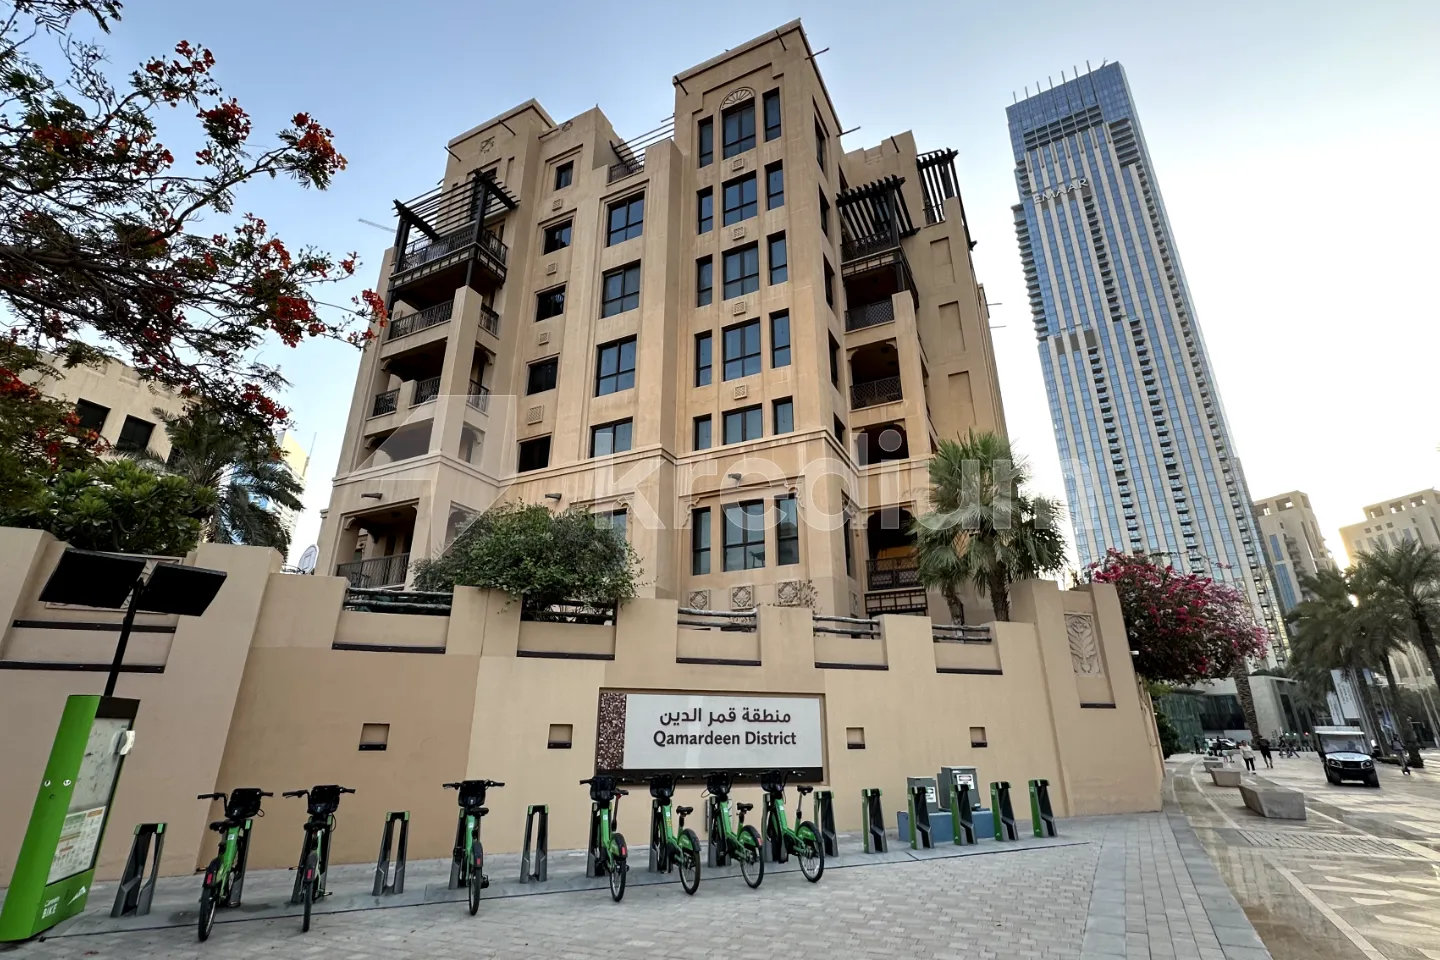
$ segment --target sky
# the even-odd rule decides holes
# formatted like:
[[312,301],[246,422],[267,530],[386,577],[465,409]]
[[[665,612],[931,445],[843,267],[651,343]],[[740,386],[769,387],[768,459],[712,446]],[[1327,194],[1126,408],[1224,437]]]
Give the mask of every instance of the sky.
[[[447,139],[533,96],[560,122],[598,103],[625,137],[650,130],[673,112],[673,75],[796,17],[802,20],[843,125],[849,151],[911,128],[921,150],[954,147],[977,273],[986,287],[1009,432],[1035,468],[1037,490],[1064,497],[1010,210],[1017,199],[1004,108],[1029,87],[1106,59],[1124,63],[1250,490],[1257,499],[1298,488],[1309,493],[1333,554],[1344,562],[1338,527],[1362,519],[1362,505],[1440,484],[1440,428],[1435,397],[1440,326],[1436,300],[1440,184],[1434,178],[1440,149],[1440,2],[1398,0],[1369,4],[1298,0],[1166,4],[1151,2],[815,2],[731,0],[722,7],[667,2],[495,4],[461,0],[132,1],[104,46],[119,69],[189,40],[215,52],[219,82],[254,116],[257,139],[303,109],[331,128],[350,166],[324,194],[270,181],[241,191],[238,208],[260,214],[288,242],[362,254],[364,283],[325,294],[336,304],[371,284],[390,235],[359,220],[391,225],[390,202],[426,192],[442,175]],[[299,440],[314,452],[291,560],[316,539],[338,456],[360,354],[342,343],[310,342],[297,349],[268,347],[261,358],[282,367]]]

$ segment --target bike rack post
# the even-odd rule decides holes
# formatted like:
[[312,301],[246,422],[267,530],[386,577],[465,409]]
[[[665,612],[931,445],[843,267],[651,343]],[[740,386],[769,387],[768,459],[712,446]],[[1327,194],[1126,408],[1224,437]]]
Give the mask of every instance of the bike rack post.
[[774,797],[765,790],[762,802],[762,818],[761,831],[763,839],[763,854],[769,862],[778,863],[788,862],[789,852],[785,845],[784,838],[779,829],[779,819]]
[[241,905],[242,892],[248,864],[248,851],[253,825],[253,819],[246,819],[240,832],[238,840],[238,853],[234,876],[228,897],[224,905],[231,908],[237,907]]
[[[154,890],[163,851],[166,822],[137,824],[134,830],[132,844],[112,908],[111,917],[144,916],[150,913]],[[145,870],[153,840],[154,855],[148,880],[145,879]]]
[[[548,881],[548,805],[528,805],[527,809],[520,879],[520,883],[543,882]],[[532,854],[532,837],[534,845]]]
[[815,805],[815,822],[820,833],[825,857],[833,858],[838,856],[838,839],[833,810],[833,791],[825,790],[817,790],[813,793]]
[[991,782],[992,818],[994,825],[994,838],[998,841],[1013,841],[1019,839],[1010,796],[1010,785],[1008,781]]
[[652,798],[652,808],[649,826],[649,854],[647,868],[647,872],[660,873],[669,873],[668,869],[663,871],[659,866],[665,857],[665,852],[661,849],[665,842],[664,835],[662,806],[659,798]]
[[864,839],[864,852],[869,853],[882,853],[888,850],[881,799],[882,791],[878,788],[864,788],[862,792],[862,831]]
[[604,874],[604,867],[597,855],[597,850],[600,839],[600,829],[599,804],[592,801],[587,845],[586,878],[594,878]]
[[928,787],[922,785],[911,787],[908,792],[909,840],[911,849],[932,849],[934,845],[928,807]]
[[469,879],[466,873],[470,868],[470,864],[461,864],[462,856],[457,851],[463,852],[465,844],[466,814],[462,807],[457,816],[457,822],[454,845],[452,851],[450,874],[447,889],[458,889]]
[[1054,837],[1058,835],[1056,823],[1048,792],[1048,779],[1031,779],[1028,784],[1029,788],[1033,834],[1037,837]]
[[953,841],[955,845],[975,845],[977,840],[973,817],[973,803],[970,793],[970,784],[952,784],[950,794],[950,808],[952,817]]
[[302,838],[302,845],[295,871],[295,878],[289,903],[294,906],[302,903],[302,888],[305,872],[305,863],[309,848],[310,833],[306,832]]
[[[403,893],[408,849],[408,832],[410,817],[409,811],[393,811],[386,814],[372,892],[373,896],[391,895]],[[399,823],[399,835],[392,876],[390,859],[396,823]]]
[[708,852],[708,865],[712,867],[726,866],[729,859],[724,837],[724,831],[719,822],[719,802],[712,796],[706,796],[705,801],[705,822]]

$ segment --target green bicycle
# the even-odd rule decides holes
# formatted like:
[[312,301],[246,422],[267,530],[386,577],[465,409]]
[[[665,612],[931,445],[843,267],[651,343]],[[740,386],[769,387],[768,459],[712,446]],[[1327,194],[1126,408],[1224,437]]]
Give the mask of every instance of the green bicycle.
[[765,834],[774,854],[778,854],[783,850],[797,857],[802,873],[809,882],[817,882],[824,873],[824,850],[819,833],[813,821],[804,820],[804,797],[814,791],[813,786],[796,785],[798,796],[795,813],[797,827],[793,830],[788,827],[784,805],[784,793],[788,776],[799,772],[772,770],[761,773],[761,785],[766,794]]
[[650,789],[654,807],[650,840],[651,849],[655,852],[657,870],[668,874],[673,866],[678,865],[681,885],[686,893],[692,895],[698,890],[701,876],[701,849],[699,840],[694,830],[685,826],[685,818],[695,811],[693,807],[680,806],[672,808],[679,817],[678,834],[671,826],[672,801],[676,779],[673,774],[658,774],[651,778]]
[[504,787],[504,783],[491,780],[468,780],[442,784],[443,788],[458,790],[458,803],[462,813],[458,819],[456,840],[453,850],[452,880],[467,886],[469,912],[473,916],[478,912],[481,890],[489,885],[488,878],[484,873],[484,854],[480,836],[482,819],[489,811],[485,804],[487,787]]
[[332,784],[315,786],[308,790],[287,791],[281,795],[286,798],[308,796],[307,805],[308,818],[304,826],[305,835],[290,904],[303,903],[302,932],[309,932],[313,902],[327,895],[325,888],[333,834],[337,822],[335,815],[342,793],[355,794],[354,789]]
[[590,797],[596,806],[591,825],[589,845],[596,866],[608,875],[612,900],[618,902],[623,898],[628,870],[628,849],[624,836],[613,829],[618,823],[618,797],[628,795],[628,790],[618,788],[615,777],[599,775],[579,781],[581,785],[590,785]]
[[738,830],[731,827],[729,794],[733,784],[733,775],[728,772],[712,772],[706,776],[706,792],[713,801],[708,810],[707,832],[712,843],[719,839],[727,856],[739,860],[742,877],[751,889],[760,887],[764,876],[764,859],[762,853],[760,834],[755,827],[744,823],[746,813],[753,809],[754,803],[735,803],[739,823]]
[[223,792],[198,795],[201,800],[220,800],[224,806],[225,818],[211,823],[209,828],[222,835],[217,856],[206,868],[201,893],[199,910],[198,937],[202,942],[208,939],[213,928],[215,913],[218,906],[239,906],[244,867],[252,818],[264,815],[261,809],[262,797],[273,797],[273,793],[254,788],[236,788],[228,796]]

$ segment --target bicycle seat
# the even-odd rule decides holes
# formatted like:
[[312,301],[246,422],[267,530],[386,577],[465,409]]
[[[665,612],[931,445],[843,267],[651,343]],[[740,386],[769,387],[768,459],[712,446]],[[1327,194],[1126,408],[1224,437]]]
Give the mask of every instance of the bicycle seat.
[[688,816],[694,812],[694,807],[678,806],[675,811],[680,817],[684,817]]
[[796,789],[800,796],[804,796],[813,792],[815,788],[813,786],[803,785],[797,785]]
[[753,809],[754,805],[753,803],[745,803],[741,802],[736,804],[736,810],[742,814],[746,813]]
[[650,783],[650,793],[655,799],[668,800],[673,796],[675,785],[675,777],[671,774],[661,774],[653,777]]
[[232,827],[243,825],[227,819],[212,822],[208,825],[210,830],[223,833]]

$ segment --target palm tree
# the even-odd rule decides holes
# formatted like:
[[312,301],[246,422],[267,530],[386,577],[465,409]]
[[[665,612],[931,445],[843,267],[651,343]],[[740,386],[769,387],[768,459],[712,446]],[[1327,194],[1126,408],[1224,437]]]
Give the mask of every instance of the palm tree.
[[1440,602],[1440,550],[1417,541],[1405,540],[1399,544],[1360,554],[1357,566],[1372,585],[1375,597],[1388,600],[1399,606],[1412,624],[1417,642],[1427,658],[1436,681],[1440,685],[1440,654],[1432,625]]
[[958,591],[963,584],[972,584],[982,596],[989,596],[997,620],[1010,620],[1008,589],[1011,583],[1060,570],[1064,560],[1064,536],[1058,531],[1059,504],[1048,498],[1027,494],[1024,489],[1031,476],[1027,463],[1015,455],[1008,440],[992,432],[971,432],[962,441],[944,440],[929,465],[930,494],[934,509],[911,524],[917,544],[919,576],[925,586],[941,590],[952,610],[959,609]]
[[1423,766],[1410,724],[1401,715],[1397,685],[1391,659],[1411,637],[1414,626],[1409,618],[1407,609],[1396,597],[1385,582],[1378,580],[1376,571],[1369,565],[1362,563],[1350,579],[1357,595],[1356,628],[1365,659],[1373,666],[1378,666],[1385,677],[1389,694],[1387,705],[1406,751],[1411,766]]
[[1355,672],[1372,665],[1374,653],[1362,628],[1366,617],[1373,614],[1358,610],[1355,600],[1354,574],[1323,568],[1314,577],[1302,575],[1299,580],[1307,597],[1286,615],[1295,630],[1290,658],[1300,672],[1313,676],[1328,675],[1329,670],[1341,670],[1348,676],[1360,699],[1360,707],[1382,753],[1389,751],[1364,684],[1358,682]]

